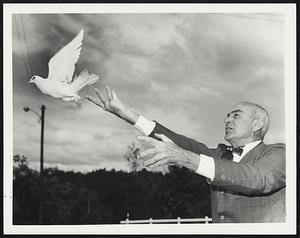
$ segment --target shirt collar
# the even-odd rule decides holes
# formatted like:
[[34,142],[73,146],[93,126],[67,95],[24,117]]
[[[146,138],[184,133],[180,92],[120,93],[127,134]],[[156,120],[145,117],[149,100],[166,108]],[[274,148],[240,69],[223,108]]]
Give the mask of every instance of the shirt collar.
[[257,145],[263,141],[261,140],[253,142],[246,144],[243,148],[243,153],[239,156],[238,154],[234,153],[233,154],[233,162],[238,162],[236,163],[240,162],[241,159],[252,149]]
[[243,156],[257,145],[263,141],[261,140],[257,140],[259,141],[255,141],[247,144],[243,147],[243,152],[241,156],[243,157]]

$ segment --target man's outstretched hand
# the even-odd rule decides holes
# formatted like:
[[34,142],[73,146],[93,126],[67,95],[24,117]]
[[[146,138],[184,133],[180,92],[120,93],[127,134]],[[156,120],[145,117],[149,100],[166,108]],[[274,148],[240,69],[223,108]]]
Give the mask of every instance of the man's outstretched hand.
[[90,96],[85,96],[86,99],[92,102],[103,109],[105,111],[107,111],[121,118],[131,124],[135,124],[138,118],[138,114],[135,113],[126,109],[122,103],[117,96],[115,92],[111,90],[107,85],[106,88],[105,93],[100,91],[99,89],[95,88],[95,91],[99,99],[96,99]]
[[114,91],[112,91],[107,85],[105,93],[103,93],[98,89],[96,88],[94,89],[99,99],[99,100],[96,99],[90,96],[85,96],[85,98],[102,108],[104,110],[112,113],[116,115],[118,115],[122,113],[125,109],[121,102],[117,96]]

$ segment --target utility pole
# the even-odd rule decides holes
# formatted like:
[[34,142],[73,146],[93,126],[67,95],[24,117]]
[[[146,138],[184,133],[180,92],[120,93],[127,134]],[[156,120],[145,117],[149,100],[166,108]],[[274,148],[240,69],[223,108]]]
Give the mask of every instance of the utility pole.
[[43,198],[44,188],[43,190],[44,184],[44,170],[43,166],[44,160],[44,121],[45,111],[45,107],[43,104],[41,107],[41,135],[40,154],[40,193],[39,212],[39,223],[40,225],[43,224],[43,213],[42,208]]
[[41,122],[41,130],[40,149],[40,183],[39,190],[40,188],[39,199],[39,207],[38,222],[40,225],[43,224],[43,208],[42,204],[43,202],[43,198],[44,188],[43,190],[44,182],[44,170],[43,166],[44,160],[44,134],[45,110],[46,108],[43,104],[40,109],[41,109],[41,115],[34,110],[28,107],[25,107],[23,108],[25,112],[31,111],[37,115],[39,119],[39,122]]

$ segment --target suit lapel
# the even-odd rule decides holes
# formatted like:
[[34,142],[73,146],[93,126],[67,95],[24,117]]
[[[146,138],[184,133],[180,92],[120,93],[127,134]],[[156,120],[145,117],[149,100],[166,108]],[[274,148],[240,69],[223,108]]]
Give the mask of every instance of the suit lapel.
[[255,162],[256,158],[256,155],[262,154],[260,152],[262,151],[265,145],[263,142],[261,142],[249,151],[247,153],[240,161],[240,163],[251,163]]

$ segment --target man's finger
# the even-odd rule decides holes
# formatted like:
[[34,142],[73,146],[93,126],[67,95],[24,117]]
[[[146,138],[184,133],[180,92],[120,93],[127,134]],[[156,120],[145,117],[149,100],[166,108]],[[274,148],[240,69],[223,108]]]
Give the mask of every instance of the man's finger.
[[137,136],[137,138],[138,140],[148,142],[154,145],[158,144],[159,141],[156,139],[146,136]]
[[160,147],[154,147],[147,149],[141,152],[140,151],[140,156],[141,158],[155,154],[163,151],[164,150]]
[[169,160],[170,159],[165,158],[166,156],[162,157],[164,158],[158,158],[161,156],[158,156],[159,157],[155,158],[155,160],[151,161],[153,160],[145,161],[144,166],[147,168],[152,170],[159,167],[171,164]]
[[106,90],[109,102],[110,101],[114,98],[113,97],[112,92],[110,88],[107,86],[106,85]]
[[168,165],[165,161],[161,161],[161,162],[156,163],[146,167],[146,168],[148,171],[152,171],[161,167],[163,167],[167,165]]
[[162,160],[166,160],[167,163],[168,161],[168,159],[165,159],[169,156],[167,154],[163,153],[158,153],[160,154],[156,154],[154,157],[147,159],[145,159],[143,163],[145,167],[146,166],[147,167],[160,162],[160,164]]
[[159,134],[155,133],[155,136],[160,139],[164,142],[173,142],[173,141],[163,134]]
[[115,91],[112,90],[112,98],[118,100],[118,98],[115,92]]
[[90,96],[85,96],[86,99],[101,107],[102,108],[104,108],[104,105],[100,102],[94,98]]
[[96,100],[92,97],[88,95],[87,95],[83,97],[92,102],[93,102]]
[[99,89],[95,88],[95,91],[97,95],[103,104],[104,105],[108,104],[107,103],[107,101],[105,97],[100,91]]
[[153,148],[147,149],[141,152],[140,153],[140,157],[142,158],[156,153],[156,148],[155,147]]

